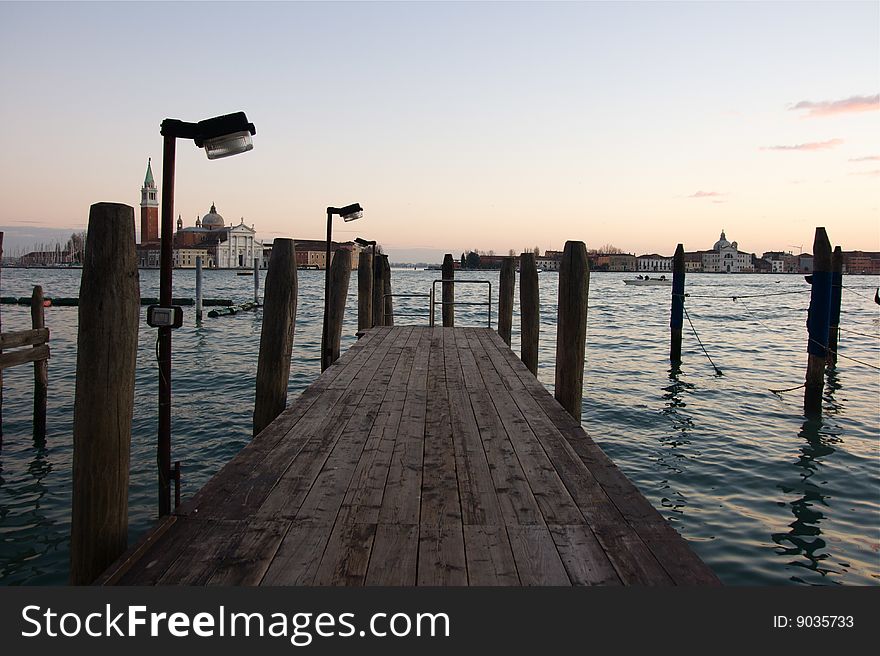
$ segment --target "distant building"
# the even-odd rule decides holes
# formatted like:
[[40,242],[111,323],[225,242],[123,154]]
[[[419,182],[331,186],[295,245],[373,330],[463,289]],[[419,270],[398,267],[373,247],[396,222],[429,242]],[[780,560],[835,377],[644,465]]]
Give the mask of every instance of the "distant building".
[[141,189],[141,201],[140,205],[141,211],[141,227],[140,240],[141,244],[147,244],[158,243],[160,240],[159,234],[158,193],[154,180],[151,168],[151,159],[148,159],[148,166],[146,172],[144,183]]
[[722,230],[719,240],[714,245],[712,250],[704,252],[702,256],[704,272],[727,273],[750,272],[754,270],[750,253],[740,252],[736,241],[732,242],[727,241],[724,231]]
[[770,263],[770,269],[772,273],[797,273],[799,269],[799,265],[798,258],[789,252],[773,251],[762,253],[762,259]]
[[864,274],[875,275],[880,274],[880,252],[848,251],[850,252],[843,252],[843,272],[853,274]]
[[[545,250],[544,255],[542,256],[536,256],[536,267],[545,271],[559,271],[561,260],[563,255],[563,251]],[[520,265],[517,261],[517,267]]]
[[685,264],[685,272],[690,273],[703,272],[703,256],[707,251],[696,251],[694,252],[685,252],[684,256]]
[[[295,254],[297,267],[301,269],[326,269],[326,240],[315,240],[295,239]],[[352,271],[358,267],[360,253],[362,249],[359,245],[353,242],[331,242],[331,263],[335,252],[339,247],[351,251],[351,265]]]
[[637,267],[637,262],[636,257],[632,254],[613,254],[599,253],[595,255],[595,269],[601,271],[627,272],[636,271]]
[[637,257],[637,270],[640,272],[672,272],[673,258],[656,254],[645,254]]
[[259,268],[265,268],[263,257],[263,244],[257,239],[254,227],[245,225],[243,217],[238,225],[226,226],[223,218],[216,210],[216,206],[212,203],[210,210],[201,219],[197,218],[194,226],[184,228],[181,216],[177,221],[177,230],[173,238],[174,249],[200,249],[206,251],[208,260],[204,266],[211,268],[253,268],[255,258]]

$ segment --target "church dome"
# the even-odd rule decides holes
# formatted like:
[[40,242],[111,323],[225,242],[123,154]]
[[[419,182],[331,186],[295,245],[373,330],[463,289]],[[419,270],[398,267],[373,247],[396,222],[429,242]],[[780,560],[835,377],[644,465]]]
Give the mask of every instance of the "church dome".
[[731,246],[730,242],[726,240],[725,232],[722,230],[719,240],[713,245],[713,250],[717,252],[724,248]]
[[215,205],[212,203],[209,213],[202,217],[201,226],[208,229],[223,228],[225,225],[223,217],[217,213]]

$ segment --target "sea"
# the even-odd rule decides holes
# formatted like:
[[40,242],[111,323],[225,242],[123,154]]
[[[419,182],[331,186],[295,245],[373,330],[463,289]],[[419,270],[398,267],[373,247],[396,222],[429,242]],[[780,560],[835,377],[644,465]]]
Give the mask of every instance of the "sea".
[[[682,365],[674,370],[668,360],[671,287],[625,285],[630,274],[594,272],[590,279],[582,426],[727,585],[880,585],[880,307],[873,300],[880,276],[844,276],[839,365],[827,373],[822,419],[805,419],[802,407],[807,337],[805,325],[810,288],[802,275],[762,274],[692,274],[687,276]],[[0,453],[0,585],[59,585],[68,581],[73,425],[78,307],[48,307],[45,322],[51,330],[47,436],[37,441],[32,434],[33,374],[30,364],[3,371],[3,444]],[[250,440],[262,312],[258,310],[196,322],[194,307],[186,306],[183,326],[173,333],[172,460],[182,462],[182,496],[192,495]],[[155,329],[149,328],[142,308],[132,434],[129,533],[134,542],[156,519],[157,366]],[[298,308],[289,389],[290,401],[319,376],[323,283],[323,271],[300,271]],[[498,271],[456,272],[457,279],[486,282],[456,286],[456,299],[475,304],[456,307],[456,326],[497,326]],[[47,297],[79,296],[80,270],[6,268],[0,281],[1,296],[29,296],[34,285],[41,285]],[[541,326],[538,379],[553,391],[558,273],[539,274]],[[254,279],[225,269],[204,272],[204,297],[246,302],[254,299]],[[394,293],[428,294],[439,271],[392,269]],[[395,324],[428,325],[429,305],[425,297],[396,297]],[[347,303],[342,349],[354,344],[357,324],[357,275],[353,271]],[[3,331],[31,328],[28,306],[1,306]],[[194,297],[195,271],[174,270],[174,297]],[[158,296],[159,271],[140,270],[141,296]],[[512,349],[520,353],[518,301],[514,309]]]

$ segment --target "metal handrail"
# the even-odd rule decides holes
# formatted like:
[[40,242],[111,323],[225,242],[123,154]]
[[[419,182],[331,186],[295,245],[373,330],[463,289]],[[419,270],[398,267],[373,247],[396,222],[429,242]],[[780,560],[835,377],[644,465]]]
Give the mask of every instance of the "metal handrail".
[[[425,293],[413,293],[383,294],[381,298],[382,307],[381,316],[382,325],[385,325],[385,306],[386,308],[385,299],[388,297],[426,297],[430,299],[429,303],[433,301],[433,289],[431,294]],[[398,314],[398,316],[420,316],[416,314],[408,313],[410,314]]]
[[[492,310],[492,285],[491,281],[485,280],[466,280],[444,279],[435,279],[432,284],[431,297],[432,295],[431,308],[430,326],[435,326],[435,307],[438,305],[442,306],[445,305],[483,305],[487,306],[487,327],[491,328]],[[436,283],[475,284],[488,284],[488,300],[485,302],[463,301],[455,301],[447,302],[441,301],[436,301]]]

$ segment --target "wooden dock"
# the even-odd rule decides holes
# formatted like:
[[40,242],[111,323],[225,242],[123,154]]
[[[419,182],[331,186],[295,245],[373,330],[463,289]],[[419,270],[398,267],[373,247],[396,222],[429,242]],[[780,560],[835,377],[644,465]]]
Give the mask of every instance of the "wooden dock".
[[347,585],[462,585],[719,584],[715,575],[552,397],[494,331],[482,328],[372,328],[175,514],[162,521],[99,578],[101,584]]

